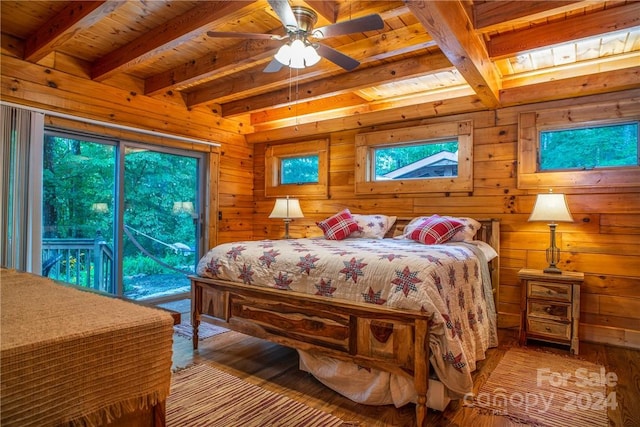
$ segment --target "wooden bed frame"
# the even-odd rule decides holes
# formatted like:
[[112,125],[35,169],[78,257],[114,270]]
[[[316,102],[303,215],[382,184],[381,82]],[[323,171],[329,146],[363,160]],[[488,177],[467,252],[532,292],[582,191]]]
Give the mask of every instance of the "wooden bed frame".
[[[193,349],[198,349],[198,325],[203,321],[310,353],[327,356],[413,378],[417,393],[416,414],[417,425],[422,426],[425,422],[427,408],[426,404],[429,375],[429,323],[432,313],[396,309],[376,305],[331,299],[288,291],[284,299],[282,290],[258,287],[216,279],[191,276],[192,300]],[[475,238],[489,243],[499,254],[499,221],[494,219],[480,220],[482,227]],[[492,286],[495,299],[499,282],[499,257],[490,262],[489,269],[492,276]],[[387,233],[387,237],[398,235],[410,219],[399,217],[394,228]]]

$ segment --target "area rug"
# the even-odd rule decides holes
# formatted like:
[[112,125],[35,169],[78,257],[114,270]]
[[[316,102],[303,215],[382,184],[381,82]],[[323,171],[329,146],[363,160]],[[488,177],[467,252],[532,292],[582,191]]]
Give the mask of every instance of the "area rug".
[[303,427],[325,427],[355,425],[345,423],[337,417],[257,386],[205,364],[199,364],[182,370],[173,374],[170,394],[167,400],[166,419],[168,427],[206,426],[211,427],[260,427],[264,426]]
[[603,366],[568,356],[521,348],[511,348],[507,352],[473,399],[466,398],[464,403],[496,415],[507,417],[516,422],[520,422],[535,426],[554,427],[563,427],[571,425],[585,427],[608,426],[607,407],[614,409],[617,405],[615,398],[615,383],[617,379],[615,373],[607,373]]
[[[216,326],[205,322],[201,322],[199,326],[198,333],[198,340],[200,341],[214,336],[229,331],[228,329]],[[191,339],[193,334],[192,326],[188,318],[181,323],[174,326],[174,332],[178,335],[187,338]]]

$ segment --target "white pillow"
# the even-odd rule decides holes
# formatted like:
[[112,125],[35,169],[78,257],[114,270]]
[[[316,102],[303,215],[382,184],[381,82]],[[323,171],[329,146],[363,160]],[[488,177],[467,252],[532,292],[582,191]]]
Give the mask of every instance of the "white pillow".
[[395,222],[397,218],[396,216],[390,216],[378,214],[373,215],[351,214],[359,227],[359,231],[356,231],[350,234],[348,237],[378,239],[382,239]]
[[498,256],[498,254],[492,246],[486,242],[477,240],[474,240],[467,242],[474,245],[478,247],[484,254],[488,262],[492,260]]

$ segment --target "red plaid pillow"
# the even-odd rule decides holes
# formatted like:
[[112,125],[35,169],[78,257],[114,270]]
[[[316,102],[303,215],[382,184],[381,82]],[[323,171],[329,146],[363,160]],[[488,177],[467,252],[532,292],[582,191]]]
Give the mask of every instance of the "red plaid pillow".
[[344,210],[322,221],[316,223],[323,231],[326,238],[332,240],[341,240],[347,238],[352,232],[360,230],[359,227],[348,209],[344,209]]
[[438,244],[447,242],[460,230],[466,226],[463,223],[449,218],[440,217],[436,215],[433,215],[422,222],[410,233],[408,237],[413,240],[426,244]]

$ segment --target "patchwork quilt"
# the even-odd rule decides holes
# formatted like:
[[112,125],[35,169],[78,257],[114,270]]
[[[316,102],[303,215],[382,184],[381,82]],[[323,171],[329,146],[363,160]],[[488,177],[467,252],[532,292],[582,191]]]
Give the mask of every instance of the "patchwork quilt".
[[404,239],[347,239],[338,241],[315,238],[280,240],[244,241],[223,244],[211,249],[199,262],[196,273],[200,276],[333,298],[406,309],[423,310],[434,314],[430,330],[430,361],[439,378],[454,395],[462,395],[472,390],[471,372],[475,370],[477,360],[483,360],[488,347],[497,345],[496,317],[486,259],[472,243],[462,242],[428,245]]

